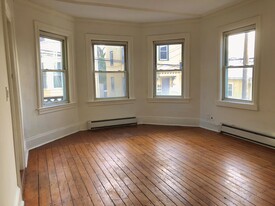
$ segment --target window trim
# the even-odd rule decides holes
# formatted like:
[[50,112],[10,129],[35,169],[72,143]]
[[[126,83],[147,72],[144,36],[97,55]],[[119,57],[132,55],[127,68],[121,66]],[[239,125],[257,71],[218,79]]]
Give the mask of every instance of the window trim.
[[[157,52],[160,52],[155,48],[158,46],[163,45],[167,46],[167,52],[169,52],[169,45],[177,44],[181,44],[182,46],[182,53],[181,57],[183,62],[184,60],[184,39],[180,39],[178,40],[171,40],[165,41],[167,40],[161,41],[154,41],[153,44],[154,59],[153,62],[154,67],[153,69],[154,75],[153,73],[154,79],[154,83],[153,94],[154,98],[173,98],[177,99],[178,98],[182,98],[182,97],[184,93],[184,87],[183,83],[184,73],[184,69],[176,70],[177,69],[171,70],[163,70],[166,71],[180,71],[181,73],[182,82],[181,85],[181,94],[179,95],[157,95],[157,80],[156,82],[157,72],[159,71],[163,71],[161,70],[157,70]],[[168,56],[167,61],[169,61],[169,53]]]
[[[52,72],[53,76],[53,80],[54,82],[55,73],[63,73],[65,76],[65,85],[62,86],[66,88],[63,88],[65,100],[59,102],[49,103],[44,103],[44,94],[43,90],[44,88],[43,87],[41,92],[42,96],[42,99],[41,99],[43,107],[56,106],[62,104],[70,103],[69,102],[68,83],[68,69],[67,71],[68,66],[67,59],[68,61],[67,54],[67,38],[64,36],[47,32],[40,30],[39,32],[39,36],[40,38],[43,37],[50,39],[55,40],[62,42],[62,58],[63,68],[59,70],[57,69],[53,69],[49,70],[41,68],[41,65],[40,68],[40,75],[42,75],[42,80],[41,84],[45,83],[44,82],[43,74],[45,73]],[[40,40],[38,45],[39,49],[39,56],[41,56],[40,44]],[[40,64],[41,59],[41,57],[39,60]],[[53,88],[56,88],[54,85]],[[55,84],[53,81],[53,85]]]
[[[235,101],[247,103],[252,103],[252,100],[239,99],[229,98],[231,97],[226,97],[226,87],[225,83],[226,81],[225,77],[226,71],[230,68],[253,68],[253,73],[252,78],[254,81],[255,75],[254,76],[255,65],[255,61],[253,65],[248,65],[236,66],[228,65],[228,51],[227,53],[228,48],[228,44],[227,39],[228,41],[228,36],[232,35],[239,34],[247,32],[252,31],[252,30],[256,32],[256,28],[254,24],[252,25],[251,25],[233,30],[226,32],[223,33],[223,54],[222,59],[223,57],[222,74],[222,78],[223,82],[222,89],[222,100],[234,102]],[[254,88],[254,84],[252,84],[252,90],[253,92]],[[252,91],[252,98],[253,98],[253,94],[254,95]],[[254,56],[255,54],[255,49],[254,51]],[[254,59],[255,60],[255,56]]]
[[[189,103],[190,98],[189,94],[190,70],[190,34],[188,33],[181,33],[177,34],[156,35],[148,36],[147,38],[148,50],[148,92],[148,96],[147,101],[151,103],[173,103],[178,102],[185,103]],[[183,55],[182,53],[183,59],[183,68],[182,73],[183,77],[182,82],[182,95],[180,96],[155,96],[155,91],[154,91],[156,86],[155,79],[155,68],[154,64],[155,60],[155,54],[154,50],[155,45],[154,42],[169,42],[171,43],[176,42],[180,42],[178,41],[183,41]]]
[[[218,66],[218,79],[219,77],[218,84],[218,97],[216,103],[217,106],[227,107],[239,109],[254,110],[258,110],[258,92],[259,64],[260,30],[260,16],[249,18],[244,20],[227,25],[223,26],[219,28],[219,35]],[[229,98],[225,98],[225,67],[224,69],[225,61],[225,47],[226,47],[224,39],[226,35],[248,30],[252,26],[256,29],[255,43],[255,53],[254,62],[252,92],[252,101],[241,100]]]
[[[69,30],[61,29],[41,22],[35,21],[34,24],[35,35],[36,57],[36,62],[37,84],[37,103],[38,107],[37,108],[38,114],[45,114],[51,112],[55,112],[67,109],[73,108],[76,106],[75,83],[74,75],[73,42],[73,32]],[[51,38],[60,40],[63,36],[66,41],[65,45],[66,52],[65,56],[66,68],[66,85],[67,101],[52,104],[44,105],[43,102],[43,73],[41,67],[40,60],[41,62],[40,55],[40,38],[41,34],[47,34]]]
[[[135,101],[134,92],[134,80],[133,75],[134,71],[132,53],[133,55],[133,37],[129,36],[104,35],[94,34],[86,34],[85,39],[86,37],[86,51],[87,61],[86,59],[87,65],[87,77],[88,85],[87,102],[88,104],[103,105],[119,104],[128,104],[129,102],[133,102],[134,99]],[[93,78],[94,72],[93,55],[91,45],[92,47],[92,42],[104,42],[104,44],[108,43],[121,42],[127,43],[127,48],[124,55],[125,55],[126,61],[127,66],[128,66],[126,70],[128,74],[127,79],[127,87],[128,95],[127,97],[117,98],[96,98],[94,76]]]
[[[128,60],[127,56],[128,55],[124,56],[125,63],[124,61],[125,69],[124,71],[107,71],[101,73],[123,73],[124,73],[126,77],[126,95],[121,97],[115,97],[97,98],[96,95],[95,73],[100,73],[102,72],[94,70],[95,61],[94,56],[94,45],[101,44],[112,46],[123,46],[124,48],[124,53],[126,53],[127,55],[128,46],[127,42],[117,41],[100,41],[92,40],[91,43],[91,47],[92,65],[93,79],[94,85],[93,85],[95,97],[94,96],[95,100],[102,101],[106,100],[119,99],[129,99],[129,88],[128,90],[129,85],[128,68],[128,64],[127,60]],[[112,51],[111,51],[112,53],[114,52]],[[112,66],[114,65],[109,65]]]

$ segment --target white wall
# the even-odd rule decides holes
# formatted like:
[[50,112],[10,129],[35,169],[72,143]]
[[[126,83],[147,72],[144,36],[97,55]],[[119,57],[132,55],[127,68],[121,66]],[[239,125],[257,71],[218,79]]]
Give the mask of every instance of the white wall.
[[24,130],[27,147],[31,148],[44,143],[68,134],[74,132],[78,131],[78,112],[77,107],[56,112],[39,115],[37,110],[38,106],[37,91],[37,73],[35,44],[34,21],[38,21],[46,24],[67,30],[71,30],[74,31],[74,18],[59,14],[51,10],[48,10],[30,3],[24,3],[27,1],[17,0],[15,4],[15,12],[16,34],[18,50],[18,54],[22,95],[23,112],[24,126]]
[[[264,133],[275,136],[274,118],[275,114],[275,92],[274,94],[275,83],[274,79],[275,75],[275,55],[275,41],[274,43],[275,29],[274,23],[275,21],[275,1],[271,0],[262,0],[246,4],[219,12],[217,14],[206,17],[202,19],[201,36],[201,100],[201,113],[202,125],[211,128],[212,123],[212,128],[221,123],[225,123],[234,125],[254,131],[258,131]],[[259,110],[255,111],[220,107],[216,105],[218,86],[218,27],[258,15],[261,15],[260,46],[260,50],[259,83],[258,87],[259,91]],[[214,120],[209,120],[209,115],[213,116]]]
[[0,1],[0,63],[0,123],[0,129],[1,133],[0,138],[0,196],[0,205],[6,206],[10,206],[17,205],[19,201],[20,190],[17,186],[17,182],[15,162],[14,148],[12,128],[11,112],[10,101],[6,101],[6,96],[5,87],[8,87],[7,69],[5,48],[4,37],[3,18],[2,1]]

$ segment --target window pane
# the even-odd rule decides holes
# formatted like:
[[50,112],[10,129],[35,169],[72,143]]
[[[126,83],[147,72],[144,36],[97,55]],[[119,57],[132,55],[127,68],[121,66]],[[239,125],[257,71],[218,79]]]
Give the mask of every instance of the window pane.
[[225,75],[226,79],[225,88],[225,97],[228,98],[241,100],[252,101],[252,92],[253,78],[252,80],[253,74],[253,68],[228,68]]
[[112,98],[127,97],[127,87],[126,74],[123,72],[118,72],[116,73],[95,73],[96,96],[96,98]]
[[56,103],[59,102],[66,101],[66,87],[63,85],[66,85],[65,80],[65,76],[63,72],[43,72],[43,75],[44,85],[47,85],[47,87],[44,87],[43,91],[43,95],[44,99],[43,100],[44,104]]
[[252,31],[248,33],[248,65],[254,65],[255,48],[255,31]]
[[45,37],[41,36],[40,39],[40,49],[41,65],[41,69],[54,70],[62,70],[63,68],[63,53],[62,55],[63,42],[62,40],[58,40],[52,39]]
[[254,65],[255,42],[255,41],[255,31],[245,32],[238,34],[229,35],[228,38],[227,46],[228,50],[227,65],[230,66]]
[[182,72],[180,71],[171,71],[173,72],[158,71],[156,74],[156,96],[181,96],[182,94]]
[[[182,69],[182,44],[171,44],[169,45],[156,45],[156,69],[159,70],[178,70]],[[168,61],[163,61],[164,59]]]
[[244,33],[240,33],[240,34],[229,35],[228,38],[228,54],[227,65],[230,66],[240,66],[244,65],[244,49],[245,43],[244,45],[245,39],[245,35]]
[[125,46],[115,45],[104,45],[95,44],[93,45],[94,61],[95,71],[124,71],[125,69],[125,63],[124,52]]

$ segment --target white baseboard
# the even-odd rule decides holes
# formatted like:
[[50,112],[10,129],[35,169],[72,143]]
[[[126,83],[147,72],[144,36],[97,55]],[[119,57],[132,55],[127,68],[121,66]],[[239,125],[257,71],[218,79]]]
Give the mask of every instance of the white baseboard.
[[24,201],[22,199],[21,190],[18,186],[16,190],[14,206],[24,206]]
[[34,136],[26,139],[25,141],[26,141],[27,150],[29,150],[43,145],[53,141],[64,137],[71,134],[75,133],[79,131],[79,124],[74,124],[72,125],[71,125],[53,130],[40,134]]
[[184,126],[195,127],[199,127],[199,119],[197,118],[187,118],[169,117],[151,116],[139,116],[141,117],[137,117],[138,121],[138,124],[144,124],[157,125],[176,126]]
[[200,122],[199,127],[212,131],[216,132],[220,132],[220,125],[215,124],[212,122],[211,122],[204,120],[201,119]]

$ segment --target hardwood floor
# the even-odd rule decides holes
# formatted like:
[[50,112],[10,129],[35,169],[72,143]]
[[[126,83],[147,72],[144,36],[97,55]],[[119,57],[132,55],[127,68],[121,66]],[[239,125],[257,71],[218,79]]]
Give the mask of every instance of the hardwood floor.
[[30,151],[24,191],[24,198],[26,206],[47,205],[74,205],[78,206],[85,205],[207,205],[227,205],[268,206],[275,205],[275,151],[261,146],[198,128],[171,127],[142,125],[144,126],[118,128],[80,132]]

